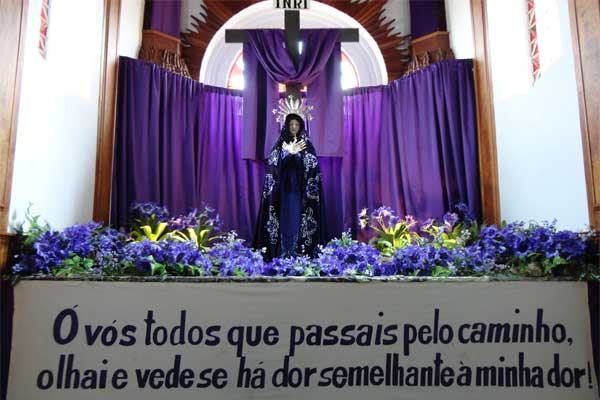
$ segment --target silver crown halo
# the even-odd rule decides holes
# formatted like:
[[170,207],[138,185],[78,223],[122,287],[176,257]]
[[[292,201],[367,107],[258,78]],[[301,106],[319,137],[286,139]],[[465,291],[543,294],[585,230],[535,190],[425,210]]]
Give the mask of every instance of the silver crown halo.
[[290,114],[295,114],[299,115],[306,121],[312,120],[312,115],[310,114],[313,109],[313,105],[308,105],[306,99],[302,99],[300,100],[291,95],[287,95],[285,99],[280,99],[278,102],[278,108],[274,108],[272,111],[275,116],[276,114],[276,120],[279,124],[285,122],[286,117]]

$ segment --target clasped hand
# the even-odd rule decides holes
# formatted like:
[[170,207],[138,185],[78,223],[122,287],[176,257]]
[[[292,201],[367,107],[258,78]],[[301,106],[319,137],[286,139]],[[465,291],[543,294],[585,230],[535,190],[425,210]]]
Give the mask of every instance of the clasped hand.
[[304,139],[299,141],[298,141],[296,137],[292,142],[288,143],[284,142],[282,146],[282,149],[287,151],[291,154],[296,154],[306,149],[306,143]]

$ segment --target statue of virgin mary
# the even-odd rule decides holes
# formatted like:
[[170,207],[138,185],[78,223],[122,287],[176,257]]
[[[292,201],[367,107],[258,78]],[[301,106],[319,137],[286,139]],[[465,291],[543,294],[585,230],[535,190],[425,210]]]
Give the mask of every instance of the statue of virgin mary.
[[302,116],[295,113],[288,113],[285,118],[285,122],[277,141],[270,151],[266,167],[260,210],[253,242],[253,248],[266,248],[265,259],[270,260],[276,257],[290,257],[300,255],[313,256],[318,245],[324,243],[325,237],[321,179],[318,161],[314,147],[310,141]]

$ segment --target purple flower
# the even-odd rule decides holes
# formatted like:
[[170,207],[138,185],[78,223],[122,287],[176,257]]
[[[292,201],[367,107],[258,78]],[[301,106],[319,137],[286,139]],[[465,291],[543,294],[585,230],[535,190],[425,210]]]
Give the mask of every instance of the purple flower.
[[395,225],[401,219],[395,215],[391,208],[387,206],[381,206],[375,210],[371,213],[371,217],[379,222],[383,226],[387,227],[391,227]]
[[168,221],[169,217],[169,213],[166,207],[157,204],[152,202],[148,202],[140,203],[136,202],[131,205],[130,210],[130,219],[134,221],[140,225],[152,225],[153,222],[164,222]]
[[458,214],[450,212],[447,212],[443,217],[444,224],[449,228],[448,232],[450,232],[455,225],[459,222],[459,218]]
[[298,256],[300,257],[276,258],[269,263],[264,265],[261,273],[264,275],[273,276],[310,276],[315,275],[315,265],[309,257],[305,256]]
[[373,268],[373,276],[390,276],[395,275],[397,274],[397,270],[396,265],[392,262],[384,262],[386,263],[376,264]]
[[33,253],[21,258],[13,268],[14,273],[39,273],[50,274],[52,269],[58,266],[69,256],[68,243],[60,232],[50,230],[41,235],[36,242],[33,243]]
[[367,244],[354,241],[348,241],[347,237],[340,240],[334,240],[321,249],[321,253],[315,261],[320,269],[320,274],[326,276],[349,275],[365,275],[372,276],[375,270],[381,262],[380,254],[377,250]]
[[126,266],[131,266],[140,273],[145,274],[151,274],[151,265],[155,262],[160,263],[163,261],[162,250],[158,242],[144,240],[139,242],[132,242],[127,244],[123,249],[121,263]]
[[434,272],[434,268],[444,268],[451,274],[455,273],[457,269],[457,259],[462,248],[458,247],[452,249],[436,246],[432,244],[426,244],[422,246],[412,245],[398,249],[394,253],[393,262],[399,274],[404,275],[413,275],[426,276],[430,275]]
[[133,267],[138,273],[145,274],[151,274],[153,265],[160,265],[164,268],[164,272],[173,275],[201,275],[207,272],[211,266],[210,260],[191,242],[178,242],[167,240],[157,242],[146,240],[128,243],[122,250],[122,265]]
[[209,234],[202,239],[202,243],[197,243],[201,247],[208,246],[208,242],[216,236],[220,235],[218,231],[221,229],[221,219],[214,209],[207,206],[205,206],[201,212],[196,209],[190,210],[187,214],[174,217],[169,220],[167,226],[167,230],[171,232],[175,231],[179,231],[187,235],[187,230],[191,229],[195,231],[198,236],[201,231],[208,230]]
[[432,228],[436,221],[435,219],[431,218],[430,218],[426,220],[421,224],[420,229],[422,231],[426,231]]
[[398,273],[402,275],[412,275],[416,273],[423,275],[429,275],[430,273],[429,266],[427,262],[425,253],[422,247],[415,245],[410,245],[403,248],[397,249],[394,253],[393,261]]
[[494,262],[494,258],[488,255],[479,245],[475,244],[464,248],[458,247],[453,250],[457,271],[458,275],[466,275],[479,274],[491,272],[497,267]]
[[101,223],[91,222],[86,224],[78,225],[67,228],[63,232],[63,236],[67,243],[67,248],[68,252],[81,257],[85,257],[94,251],[93,237],[101,227]]
[[260,275],[264,269],[264,261],[261,253],[248,247],[243,244],[243,240],[237,238],[236,234],[230,233],[223,242],[214,246],[209,250],[208,255],[212,262],[211,274],[222,276],[245,276]]
[[472,210],[471,210],[467,204],[463,203],[459,203],[454,206],[455,211],[458,215],[460,222],[461,220],[463,224],[469,225],[473,222],[476,221],[476,217]]
[[572,231],[557,231],[555,223],[530,224],[526,226],[524,222],[516,222],[507,225],[501,229],[491,226],[483,228],[475,244],[490,258],[493,258],[496,264],[516,265],[525,262],[551,260],[557,257],[576,263],[583,261],[590,243],[584,236]]

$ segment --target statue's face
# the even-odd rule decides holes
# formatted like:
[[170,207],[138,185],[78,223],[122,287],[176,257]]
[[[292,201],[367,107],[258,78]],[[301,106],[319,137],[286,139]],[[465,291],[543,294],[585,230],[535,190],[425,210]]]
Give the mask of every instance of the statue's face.
[[297,135],[300,129],[300,123],[296,120],[291,120],[289,124],[289,129],[291,134],[292,133],[293,135]]

